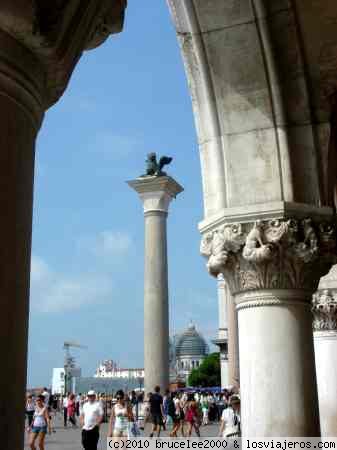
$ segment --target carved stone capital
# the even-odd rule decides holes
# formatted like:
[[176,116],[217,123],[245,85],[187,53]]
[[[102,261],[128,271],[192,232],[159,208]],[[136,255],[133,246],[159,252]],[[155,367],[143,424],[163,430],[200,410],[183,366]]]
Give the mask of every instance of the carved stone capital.
[[[45,85],[43,102],[45,109],[57,101],[64,91],[74,68],[84,50],[93,48],[99,45],[111,34],[121,31],[123,23],[126,0],[2,0],[0,8],[0,30],[8,34],[35,56],[44,71]],[[31,69],[27,66],[27,72]]]
[[204,235],[201,244],[201,252],[207,259],[207,267],[210,274],[217,277],[219,273],[223,274],[233,294],[246,291],[260,289],[299,289],[313,292],[317,287],[320,277],[328,272],[331,266],[336,260],[336,231],[334,223],[314,223],[309,217],[300,221],[293,219],[278,219],[245,223],[226,224],[211,232]]
[[332,331],[337,332],[337,295],[332,295],[329,290],[317,291],[313,296],[312,304],[313,320],[313,330],[318,332],[325,331]]

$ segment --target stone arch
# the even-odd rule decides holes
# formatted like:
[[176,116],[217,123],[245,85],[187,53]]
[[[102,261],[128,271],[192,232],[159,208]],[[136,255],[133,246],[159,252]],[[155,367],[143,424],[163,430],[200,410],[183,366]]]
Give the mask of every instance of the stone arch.
[[[285,435],[304,436],[319,436],[319,428],[310,307],[310,300],[320,278],[330,268],[336,247],[335,230],[331,222],[333,211],[326,161],[335,162],[334,145],[327,158],[332,113],[330,100],[336,93],[337,7],[334,2],[239,0],[168,0],[172,12],[183,54],[191,91],[201,154],[205,217],[199,228],[203,235],[202,252],[207,258],[208,271],[214,276],[223,273],[228,282],[238,309],[242,350],[240,355],[244,434],[252,436]],[[39,0],[2,0],[0,8],[0,104],[6,112],[2,117],[0,141],[2,152],[0,200],[3,236],[0,288],[4,312],[1,339],[4,357],[1,378],[4,388],[0,394],[1,416],[0,429],[4,448],[22,449],[22,421],[12,419],[21,415],[25,381],[34,150],[35,139],[46,109],[60,97],[83,50],[97,46],[111,34],[122,29],[126,1],[92,0],[79,3],[74,0],[46,2]],[[265,404],[272,404],[275,412],[273,417],[267,414]],[[250,404],[254,405],[254,417],[250,411]],[[254,355],[250,350],[254,338]],[[261,379],[265,389],[259,390]]]

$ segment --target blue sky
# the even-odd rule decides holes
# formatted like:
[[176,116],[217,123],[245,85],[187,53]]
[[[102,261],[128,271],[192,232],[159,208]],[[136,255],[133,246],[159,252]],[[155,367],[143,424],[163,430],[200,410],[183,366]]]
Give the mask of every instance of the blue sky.
[[62,99],[48,111],[37,144],[33,232],[28,382],[29,387],[50,384],[52,367],[63,367],[63,340],[76,340],[88,346],[88,350],[73,350],[85,375],[92,375],[100,360],[110,358],[127,367],[143,366],[143,218],[140,200],[125,182],[143,173],[145,156],[150,151],[173,156],[174,160],[168,171],[186,190],[171,204],[168,228],[169,258],[170,326],[172,332],[182,331],[192,319],[207,338],[214,336],[218,328],[216,283],[206,272],[204,259],[199,255],[200,236],[196,226],[203,216],[199,157],[190,99],[179,49],[165,0],[129,0],[124,31],[112,37],[98,49],[84,54]]

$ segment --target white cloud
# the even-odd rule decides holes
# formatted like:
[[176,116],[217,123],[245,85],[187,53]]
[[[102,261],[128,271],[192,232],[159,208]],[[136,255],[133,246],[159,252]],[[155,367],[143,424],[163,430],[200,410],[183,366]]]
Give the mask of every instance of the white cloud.
[[120,257],[128,253],[132,245],[132,239],[127,233],[118,231],[109,230],[105,230],[96,234],[97,235],[81,237],[78,241],[78,245],[81,250],[87,250],[98,258],[102,258],[115,256],[116,257]]
[[[56,312],[73,311],[85,306],[110,302],[114,292],[114,288],[110,272],[111,262],[116,261],[120,262],[121,258],[128,253],[132,245],[132,239],[127,233],[113,230],[105,230],[94,235],[83,237],[78,240],[79,257],[81,258],[81,268],[87,259],[89,267],[93,267],[92,260],[94,256],[97,260],[94,265],[96,272],[83,272],[73,275],[55,271],[43,258],[33,254],[31,261],[31,308],[35,311],[46,313]],[[109,269],[103,264],[109,260]]]
[[31,266],[31,307],[33,311],[48,313],[71,311],[94,304],[100,304],[111,301],[113,293],[113,283],[108,275],[88,274],[82,274],[72,277],[62,273],[58,273],[52,270],[48,264],[40,257],[33,255]]
[[113,293],[113,284],[109,276],[105,274],[100,275],[96,274],[80,274],[73,277],[53,271],[46,261],[37,256],[33,255],[31,266],[31,303],[33,311],[48,313],[71,311],[93,304],[101,304],[111,300]]
[[31,262],[31,283],[39,283],[46,280],[48,278],[50,278],[51,274],[50,270],[46,262],[41,258],[37,256],[32,255]]

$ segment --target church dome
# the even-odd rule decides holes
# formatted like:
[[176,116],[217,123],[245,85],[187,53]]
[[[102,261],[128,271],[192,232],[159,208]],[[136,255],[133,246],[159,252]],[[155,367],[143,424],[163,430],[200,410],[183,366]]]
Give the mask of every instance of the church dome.
[[193,356],[197,357],[201,357],[205,356],[208,352],[208,348],[207,344],[205,340],[197,331],[194,324],[190,324],[186,331],[181,334],[177,336],[176,340],[175,349],[175,353],[177,358],[188,357]]

